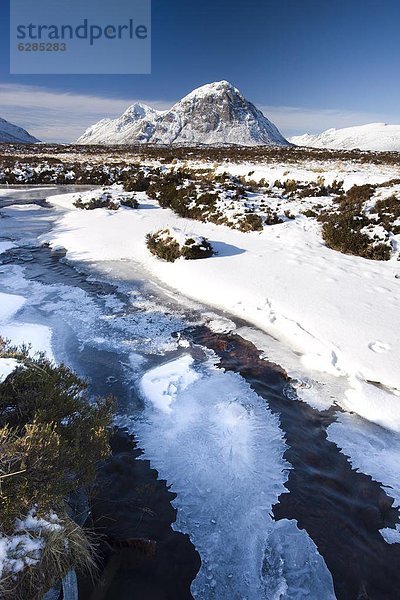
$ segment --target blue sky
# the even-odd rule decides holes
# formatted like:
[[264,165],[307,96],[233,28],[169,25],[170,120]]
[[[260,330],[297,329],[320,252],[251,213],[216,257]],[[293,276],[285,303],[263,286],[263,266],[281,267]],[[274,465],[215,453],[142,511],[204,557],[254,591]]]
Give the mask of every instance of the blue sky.
[[104,116],[118,116],[132,101],[141,100],[164,109],[195,87],[214,80],[227,79],[234,84],[288,135],[375,121],[400,122],[400,34],[400,2],[396,0],[245,0],[152,0],[152,74],[145,75],[9,75],[9,0],[0,0],[0,116],[20,124],[42,139],[71,141],[87,126]]

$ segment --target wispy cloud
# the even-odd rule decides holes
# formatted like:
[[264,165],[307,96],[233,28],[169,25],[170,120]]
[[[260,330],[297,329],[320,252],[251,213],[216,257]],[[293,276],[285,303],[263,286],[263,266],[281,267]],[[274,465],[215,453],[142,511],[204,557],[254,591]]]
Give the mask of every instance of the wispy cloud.
[[[56,91],[40,87],[15,84],[0,84],[0,116],[23,127],[41,140],[52,142],[71,142],[77,139],[88,126],[103,118],[114,118],[124,112],[129,105],[136,101],[141,101],[160,110],[168,109],[172,104],[161,100],[147,100],[143,98],[106,98],[98,96]],[[299,108],[287,106],[260,106],[261,109],[267,117],[277,125],[284,135],[289,136],[307,132],[316,133],[331,127],[343,127],[377,121],[396,122],[396,118],[387,115],[340,110]]]
[[[70,142],[75,140],[84,130],[95,122],[103,118],[114,118],[124,112],[128,106],[139,99],[105,98],[97,96],[54,91],[39,87],[13,84],[0,84],[0,117],[25,128],[33,135],[44,141],[55,142]],[[170,103],[159,101],[141,99],[139,100],[161,110],[169,108]]]

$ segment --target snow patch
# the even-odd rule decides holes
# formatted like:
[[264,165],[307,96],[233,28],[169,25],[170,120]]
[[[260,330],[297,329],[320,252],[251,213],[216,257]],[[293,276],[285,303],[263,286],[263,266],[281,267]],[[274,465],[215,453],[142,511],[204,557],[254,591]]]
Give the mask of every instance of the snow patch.
[[19,364],[20,363],[16,360],[11,358],[0,358],[0,383],[1,383],[16,369]]
[[25,518],[16,520],[14,531],[11,535],[7,535],[0,533],[0,578],[4,576],[15,575],[19,573],[28,567],[36,565],[40,560],[46,544],[46,535],[52,531],[61,530],[62,526],[57,515],[54,512],[41,518],[37,517],[35,509],[33,507]]
[[26,301],[26,299],[22,296],[11,294],[7,294],[0,292],[0,324],[10,321],[18,312],[22,308]]
[[396,390],[389,392],[377,384],[366,382],[356,377],[352,377],[350,380],[351,387],[345,392],[345,398],[341,403],[346,410],[355,412],[365,419],[393,431],[400,432],[400,393]]
[[178,359],[169,362],[154,369],[145,374],[141,379],[140,388],[142,394],[147,400],[151,402],[156,409],[168,413],[172,412],[172,404],[176,398],[178,393],[181,393],[201,376],[192,368],[194,361],[190,355],[184,355]]
[[44,352],[50,360],[54,361],[54,357],[52,351],[51,337],[52,333],[50,328],[44,325],[35,324],[31,323],[17,322],[16,317],[17,314],[27,302],[26,298],[22,296],[0,292],[0,336],[11,341],[13,345],[20,346],[24,344],[32,346],[32,352]]

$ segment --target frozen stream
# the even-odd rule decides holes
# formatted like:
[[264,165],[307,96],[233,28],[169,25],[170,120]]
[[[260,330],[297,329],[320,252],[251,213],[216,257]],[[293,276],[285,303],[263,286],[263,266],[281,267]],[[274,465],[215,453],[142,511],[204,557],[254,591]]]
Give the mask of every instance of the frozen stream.
[[[49,352],[58,361],[63,361],[89,379],[93,394],[113,393],[117,399],[116,423],[135,436],[144,453],[134,461],[148,460],[176,495],[172,505],[178,510],[174,529],[187,534],[201,556],[201,567],[191,586],[191,594],[200,600],[367,599],[396,599],[400,588],[400,544],[388,544],[378,530],[387,527],[393,532],[399,516],[392,499],[368,474],[356,473],[335,444],[335,426],[340,440],[347,439],[333,409],[320,413],[297,399],[283,370],[261,359],[256,347],[232,331],[236,325],[220,314],[183,299],[153,283],[135,265],[125,261],[67,265],[62,254],[42,247],[37,238],[48,230],[61,211],[45,204],[48,189],[0,189],[0,334]],[[115,592],[111,584],[107,600],[133,597],[126,592]],[[387,445],[393,444],[392,453],[400,458],[400,451],[391,437]],[[190,592],[173,595],[174,599],[190,597]],[[352,420],[348,430],[360,423]]]

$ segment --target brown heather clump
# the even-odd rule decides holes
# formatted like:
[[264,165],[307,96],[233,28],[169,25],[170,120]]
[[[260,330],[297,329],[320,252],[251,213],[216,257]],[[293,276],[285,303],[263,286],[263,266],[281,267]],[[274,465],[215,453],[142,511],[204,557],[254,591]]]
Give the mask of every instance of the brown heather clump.
[[128,177],[124,182],[124,189],[129,192],[133,191],[138,192],[145,192],[149,189],[151,182],[151,178],[147,177],[140,171],[137,175]]
[[191,238],[186,239],[184,244],[180,245],[172,236],[168,229],[165,229],[146,235],[146,245],[152,254],[168,262],[173,262],[181,257],[187,260],[192,260],[206,258],[212,256],[214,252],[211,245],[208,240],[203,237],[200,244]]
[[108,194],[103,197],[94,197],[84,202],[80,197],[74,202],[74,206],[80,209],[87,210],[93,210],[99,208],[105,208],[111,210],[118,210],[119,205],[112,200],[111,194]]
[[368,185],[361,186],[353,186],[346,194],[339,197],[337,203],[337,209],[329,214],[322,214],[320,217],[323,223],[323,227],[322,231],[324,240],[328,247],[346,254],[351,254],[365,258],[375,260],[389,260],[391,255],[391,247],[388,243],[382,242],[377,242],[361,230],[371,224],[371,222],[363,207],[364,203],[371,199],[375,190],[374,186]]
[[181,255],[180,245],[170,236],[166,237],[160,237],[161,231],[151,234],[147,234],[146,239],[146,244],[151,253],[156,256],[168,262],[173,262],[178,259]]

